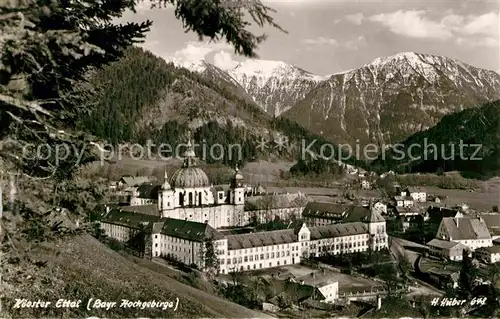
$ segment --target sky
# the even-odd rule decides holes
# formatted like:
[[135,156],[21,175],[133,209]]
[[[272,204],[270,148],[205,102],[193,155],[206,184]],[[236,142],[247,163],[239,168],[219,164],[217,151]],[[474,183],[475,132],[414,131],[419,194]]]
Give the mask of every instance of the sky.
[[[278,24],[288,32],[287,34],[271,27],[260,28],[252,26],[252,31],[268,34],[267,40],[259,46],[257,53],[260,59],[282,61],[292,64],[312,73],[320,75],[327,75],[360,67],[378,57],[388,56],[401,52],[414,52],[447,56],[478,67],[494,70],[500,73],[500,0],[360,0],[271,0],[262,2],[278,12],[272,14]],[[174,17],[173,8],[161,9],[151,9],[145,3],[138,8],[137,13],[127,12],[121,21],[143,21],[148,19],[153,21],[153,26],[142,46],[161,57],[176,57],[181,59],[196,60],[204,59],[224,69],[231,67],[234,63],[246,59],[234,54],[234,50],[224,42],[210,43],[205,41],[200,42],[195,34],[184,32],[181,22]]]

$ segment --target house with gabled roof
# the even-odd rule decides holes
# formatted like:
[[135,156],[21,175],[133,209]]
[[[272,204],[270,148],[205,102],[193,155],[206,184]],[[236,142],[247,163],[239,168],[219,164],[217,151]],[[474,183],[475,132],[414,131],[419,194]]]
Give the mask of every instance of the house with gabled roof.
[[456,218],[448,217],[442,219],[437,233],[436,238],[441,240],[457,242],[461,243],[468,247],[473,251],[478,248],[485,247],[493,247],[492,238],[484,221],[479,218],[466,217]]
[[453,261],[461,261],[463,257],[463,250],[469,250],[468,247],[458,242],[448,241],[435,238],[426,244],[428,245],[430,254],[435,255],[433,256],[443,257]]
[[117,184],[118,188],[137,187],[143,184],[151,182],[151,178],[147,176],[133,176],[128,175],[121,177]]
[[131,206],[148,205],[154,204],[157,205],[158,199],[158,194],[161,189],[161,185],[157,185],[150,183],[145,183],[136,188],[131,198],[130,203]]

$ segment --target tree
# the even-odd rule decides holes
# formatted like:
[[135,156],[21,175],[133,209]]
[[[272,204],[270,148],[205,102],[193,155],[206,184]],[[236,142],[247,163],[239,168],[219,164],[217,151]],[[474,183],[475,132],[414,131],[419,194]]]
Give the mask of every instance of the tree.
[[142,223],[137,226],[137,228],[131,231],[129,239],[127,242],[128,247],[129,247],[138,253],[140,257],[144,256],[146,244],[146,236],[148,236],[148,233],[145,226]]
[[474,282],[478,275],[478,271],[476,267],[472,264],[472,259],[469,255],[469,251],[465,248],[463,251],[462,265],[459,276],[458,291],[458,296],[463,299],[470,300],[474,286]]
[[397,275],[397,271],[394,266],[393,264],[381,264],[379,268],[379,275],[381,279],[385,281],[386,285],[387,291],[388,296],[393,296],[396,289],[397,289],[399,280],[398,281]]
[[[16,0],[1,3],[0,25],[2,29],[0,64],[0,138],[3,149],[0,156],[9,166],[9,170],[18,170],[27,175],[43,178],[68,178],[81,163],[81,159],[71,155],[63,161],[54,156],[44,159],[38,157],[30,159],[23,155],[23,149],[33,141],[54,146],[61,143],[71,143],[81,146],[88,142],[85,135],[73,130],[74,123],[81,115],[91,111],[92,96],[98,93],[98,89],[88,83],[89,76],[93,71],[118,59],[128,47],[143,40],[152,23],[151,21],[115,25],[112,20],[120,17],[126,9],[134,10],[139,0],[69,1]],[[256,47],[265,39],[266,35],[255,35],[246,29],[250,26],[249,16],[258,26],[270,25],[283,31],[268,13],[275,11],[258,1],[204,0],[197,1],[179,0],[149,0],[152,6],[161,7],[169,4],[175,7],[175,15],[182,23],[185,30],[196,33],[200,38],[207,37],[212,40],[224,40],[233,45],[236,53],[255,58]],[[85,158],[92,158],[89,153]]]
[[214,241],[213,237],[207,237],[201,245],[200,258],[203,264],[202,269],[212,278],[219,273],[219,260],[217,255],[217,251],[215,248]]

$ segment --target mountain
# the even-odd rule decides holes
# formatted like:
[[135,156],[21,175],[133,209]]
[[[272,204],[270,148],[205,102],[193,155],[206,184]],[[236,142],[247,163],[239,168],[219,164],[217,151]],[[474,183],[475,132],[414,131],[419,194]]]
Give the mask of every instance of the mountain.
[[389,144],[403,140],[415,132],[421,131],[436,125],[443,116],[500,98],[500,75],[496,72],[473,67],[459,61],[444,57],[410,52],[405,52],[388,57],[376,59],[360,68],[333,75],[316,86],[290,109],[283,116],[297,122],[314,133],[336,142],[355,144],[357,139],[362,146],[368,143]]
[[[82,129],[104,140],[116,143],[139,143],[143,145],[150,140],[156,145],[168,143],[174,148],[185,142],[189,130],[196,144],[210,147],[209,152],[216,144],[224,146],[223,156],[219,159],[207,159],[208,163],[220,162],[231,165],[256,159],[279,159],[294,160],[300,154],[302,145],[310,145],[310,141],[315,141],[313,147],[307,149],[316,154],[320,152],[320,147],[327,141],[309,132],[298,124],[284,118],[274,118],[261,109],[238,83],[226,72],[205,62],[190,62],[175,60],[167,61],[139,48],[131,48],[122,59],[93,75],[93,83],[100,89],[95,98],[95,109],[78,123]],[[231,153],[236,149],[234,145],[241,146],[241,152],[235,156]]]
[[229,75],[235,79],[255,101],[259,105],[269,114],[274,116],[278,116],[285,112],[295,105],[297,101],[305,98],[306,94],[319,83],[326,78],[312,74],[297,67],[280,61],[256,60],[250,59],[243,62],[237,63],[235,67],[227,71]]
[[[500,101],[495,101],[475,108],[471,108],[460,112],[444,116],[436,126],[424,131],[416,133],[401,143],[395,145],[389,149],[385,153],[372,163],[372,168],[379,171],[386,171],[391,170],[402,173],[413,172],[425,172],[438,173],[457,170],[474,177],[487,177],[500,175]],[[460,146],[462,142],[462,151]]]
[[227,82],[233,84],[237,87],[240,94],[242,90],[266,112],[275,117],[280,115],[292,107],[298,101],[304,98],[307,93],[320,82],[326,79],[326,77],[315,75],[299,68],[281,61],[260,60],[254,59],[248,59],[242,62],[234,62],[232,67],[223,70],[203,60],[197,61],[184,60],[175,58],[167,58],[167,62],[171,62],[176,66],[188,69],[196,73],[204,75],[213,80],[218,81],[222,79]]

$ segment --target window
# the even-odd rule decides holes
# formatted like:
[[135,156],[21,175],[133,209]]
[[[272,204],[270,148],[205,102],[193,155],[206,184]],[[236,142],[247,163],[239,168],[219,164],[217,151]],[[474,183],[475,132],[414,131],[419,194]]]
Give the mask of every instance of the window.
[[248,262],[248,258],[246,255],[244,258],[244,262]]
[[158,235],[155,235],[155,239],[159,238],[158,237]]

